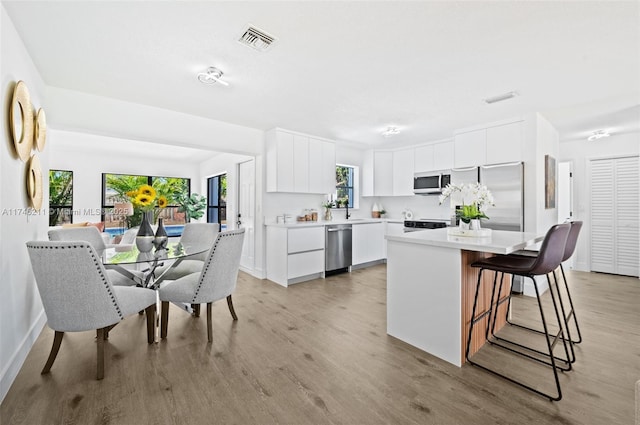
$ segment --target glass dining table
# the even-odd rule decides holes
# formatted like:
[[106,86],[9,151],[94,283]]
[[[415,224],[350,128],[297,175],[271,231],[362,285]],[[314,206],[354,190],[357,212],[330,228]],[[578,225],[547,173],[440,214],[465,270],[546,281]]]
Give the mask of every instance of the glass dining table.
[[[157,289],[164,279],[167,272],[189,257],[206,252],[210,249],[210,245],[190,245],[179,242],[173,242],[167,244],[166,248],[155,250],[148,252],[140,252],[134,244],[129,250],[120,250],[117,248],[108,248],[99,253],[101,257],[102,262],[106,269],[113,269],[136,282],[138,286],[153,289]],[[138,274],[132,273],[131,269],[124,267],[128,265],[144,265],[147,267],[142,270],[142,277]],[[156,269],[164,265],[165,261],[169,263],[169,267],[165,268],[160,276],[155,276]]]

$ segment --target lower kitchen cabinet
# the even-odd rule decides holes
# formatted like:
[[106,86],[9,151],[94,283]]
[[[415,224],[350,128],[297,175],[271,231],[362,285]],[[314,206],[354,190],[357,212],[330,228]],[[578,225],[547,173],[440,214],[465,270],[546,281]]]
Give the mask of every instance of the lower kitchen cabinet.
[[[385,229],[385,235],[400,235],[404,234],[404,222],[395,223],[397,222],[387,222]],[[385,238],[383,243],[384,249],[384,257],[387,258],[387,242]]]
[[352,227],[352,260],[353,266],[384,259],[384,248],[385,222],[354,224]]
[[284,286],[316,278],[323,277],[325,265],[324,246],[324,226],[320,225],[316,227],[293,228],[273,226],[267,226],[266,255],[267,279]]

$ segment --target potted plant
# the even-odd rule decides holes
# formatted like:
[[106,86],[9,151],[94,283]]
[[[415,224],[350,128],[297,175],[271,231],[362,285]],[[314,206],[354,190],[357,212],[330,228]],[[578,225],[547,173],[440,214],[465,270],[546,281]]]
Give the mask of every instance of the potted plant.
[[177,197],[177,201],[179,206],[179,211],[185,213],[186,222],[190,222],[191,219],[198,219],[202,217],[206,208],[206,197],[193,192],[190,196],[182,194]]
[[327,200],[321,204],[324,209],[325,207],[325,213],[324,220],[327,221],[331,221],[332,219],[331,208],[335,207],[334,206],[334,202],[333,201]]
[[494,205],[494,199],[487,187],[478,183],[471,183],[469,184],[448,184],[440,195],[439,202],[441,205],[449,196],[455,202],[460,205],[456,212],[456,216],[460,221],[460,228],[466,230],[480,230],[480,218],[490,219],[481,209],[486,205]]

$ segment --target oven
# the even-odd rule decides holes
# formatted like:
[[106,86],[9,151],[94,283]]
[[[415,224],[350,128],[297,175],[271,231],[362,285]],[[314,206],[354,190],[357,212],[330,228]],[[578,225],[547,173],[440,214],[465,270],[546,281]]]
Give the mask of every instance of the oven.
[[448,226],[447,222],[443,220],[417,219],[419,220],[404,220],[404,233],[427,230],[432,229],[444,228]]

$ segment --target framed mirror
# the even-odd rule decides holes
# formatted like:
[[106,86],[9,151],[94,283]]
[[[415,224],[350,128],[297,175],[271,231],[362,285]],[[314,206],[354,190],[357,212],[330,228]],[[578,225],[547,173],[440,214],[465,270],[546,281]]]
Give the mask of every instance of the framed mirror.
[[29,159],[33,145],[34,137],[34,115],[27,86],[23,81],[19,81],[16,85],[14,89],[10,111],[10,127],[16,152],[19,158],[25,163]]
[[29,203],[32,208],[38,210],[42,207],[43,197],[43,183],[41,165],[38,156],[34,154],[30,159],[26,178],[27,188],[27,194],[29,198]]

